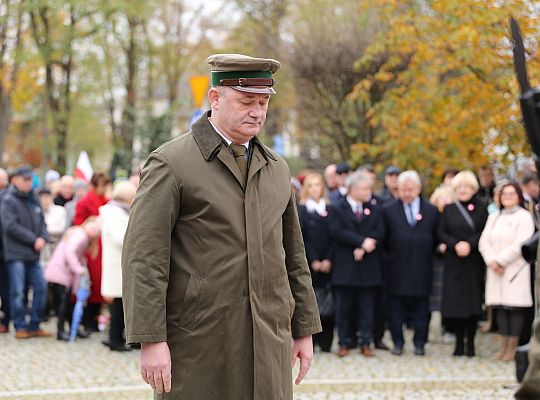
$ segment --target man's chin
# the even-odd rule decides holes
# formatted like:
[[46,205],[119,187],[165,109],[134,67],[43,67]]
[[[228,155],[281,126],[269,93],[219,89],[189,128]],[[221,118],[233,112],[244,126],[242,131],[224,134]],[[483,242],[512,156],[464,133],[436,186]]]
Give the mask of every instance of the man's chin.
[[242,133],[242,135],[249,138],[250,139],[254,137],[261,131],[261,127],[257,126],[256,127],[250,128],[244,128],[241,133]]

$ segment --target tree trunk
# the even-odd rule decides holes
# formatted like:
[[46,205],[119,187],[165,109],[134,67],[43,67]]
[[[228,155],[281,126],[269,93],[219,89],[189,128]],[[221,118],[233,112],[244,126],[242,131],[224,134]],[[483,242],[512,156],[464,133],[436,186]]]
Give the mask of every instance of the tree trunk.
[[3,92],[2,88],[0,88],[0,166],[4,165],[3,164],[3,156],[5,149],[5,143],[11,122],[12,118],[12,111],[11,96]]
[[121,130],[121,134],[123,141],[124,165],[128,170],[130,174],[133,160],[133,145],[136,123],[136,116],[135,111],[137,95],[136,82],[138,70],[137,59],[139,49],[137,44],[136,31],[140,21],[135,17],[128,17],[129,29],[129,43],[126,49],[126,55],[128,71],[125,84],[126,94],[126,101],[122,115]]

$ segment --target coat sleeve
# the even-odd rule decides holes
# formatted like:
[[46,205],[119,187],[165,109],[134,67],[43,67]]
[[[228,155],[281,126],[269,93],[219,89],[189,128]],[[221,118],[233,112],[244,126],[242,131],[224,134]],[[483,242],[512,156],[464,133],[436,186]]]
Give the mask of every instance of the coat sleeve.
[[531,215],[527,213],[521,213],[516,230],[514,234],[512,243],[500,251],[496,258],[497,263],[503,267],[507,266],[522,257],[521,252],[521,247],[524,242],[531,237],[534,232],[534,223]]
[[180,184],[167,158],[162,153],[151,153],[141,173],[141,183],[130,211],[130,217],[124,240],[122,255],[123,298],[125,318],[126,335],[128,343],[162,342],[167,340],[166,317],[166,296],[168,287],[170,263],[171,235],[179,215],[180,207]]
[[383,219],[382,210],[378,209],[374,209],[373,215],[372,217],[376,219],[375,226],[372,237],[373,239],[377,240],[377,247],[382,249],[382,245],[385,237],[385,224]]
[[295,307],[291,323],[292,334],[293,338],[297,338],[314,334],[322,331],[318,308],[312,286],[310,271],[307,264],[294,195],[291,190],[291,195],[285,211],[282,217],[283,229],[283,245],[285,252],[285,260],[290,288],[295,301]]
[[67,242],[65,248],[65,253],[64,257],[69,268],[74,274],[80,274],[86,269],[81,263],[78,255],[80,247],[83,246],[84,237],[82,235],[72,234],[66,238]]
[[307,230],[306,217],[306,212],[299,207],[298,211],[299,215],[299,221],[304,242],[305,249],[308,266],[311,267],[311,263],[316,260],[315,256],[316,252],[313,245],[312,241],[305,239],[309,237]]
[[488,219],[483,231],[480,237],[478,244],[479,251],[483,258],[486,265],[488,265],[495,260],[495,251],[491,245],[489,237],[495,221],[497,214],[492,214]]
[[[2,228],[6,236],[14,239],[30,246],[33,246],[39,235],[19,223],[16,204],[15,206],[8,197],[2,202],[1,211]],[[47,238],[46,234],[43,238]]]
[[334,208],[332,208],[329,218],[329,225],[330,233],[336,242],[344,245],[352,247],[357,248],[361,247],[366,237],[352,230],[350,230],[344,227],[343,220],[341,213]]

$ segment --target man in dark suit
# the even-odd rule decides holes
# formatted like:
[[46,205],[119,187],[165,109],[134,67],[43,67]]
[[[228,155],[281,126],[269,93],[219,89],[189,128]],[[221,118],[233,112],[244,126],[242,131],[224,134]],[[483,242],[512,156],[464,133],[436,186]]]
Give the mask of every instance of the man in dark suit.
[[374,353],[370,346],[372,340],[373,330],[375,298],[376,288],[382,284],[382,276],[381,243],[384,236],[384,228],[380,208],[371,204],[371,180],[368,176],[357,172],[348,177],[346,183],[348,190],[348,195],[338,203],[331,206],[329,215],[330,231],[335,243],[333,258],[333,268],[332,282],[334,286],[336,317],[340,348],[337,356],[346,356],[349,352],[349,348],[354,345],[350,340],[351,324],[351,316],[356,305],[357,313],[352,315],[352,319],[356,319],[358,329],[361,334],[361,354],[370,358]]
[[525,206],[533,215],[534,218],[537,211],[538,213],[538,207],[540,190],[540,186],[538,176],[535,172],[527,172],[523,174],[520,180],[520,186],[522,190],[525,201]]
[[429,300],[432,284],[433,254],[436,243],[435,235],[438,217],[438,210],[420,197],[422,188],[420,176],[414,171],[405,171],[398,176],[398,192],[399,200],[389,204],[383,208],[383,217],[386,231],[385,244],[388,278],[387,287],[389,295],[389,324],[394,344],[393,354],[402,355],[404,343],[403,325],[410,314],[415,332],[414,338],[415,355],[425,356],[424,346],[427,341],[429,318]]
[[384,180],[384,187],[381,193],[378,194],[378,197],[382,200],[383,204],[387,204],[397,199],[398,198],[397,189],[397,180],[399,175],[401,171],[398,167],[394,166],[390,166],[386,168]]
[[337,188],[328,193],[329,202],[336,203],[345,198],[346,194],[347,194],[347,190],[345,186],[345,181],[350,171],[350,166],[345,162],[341,162],[336,167],[336,176]]

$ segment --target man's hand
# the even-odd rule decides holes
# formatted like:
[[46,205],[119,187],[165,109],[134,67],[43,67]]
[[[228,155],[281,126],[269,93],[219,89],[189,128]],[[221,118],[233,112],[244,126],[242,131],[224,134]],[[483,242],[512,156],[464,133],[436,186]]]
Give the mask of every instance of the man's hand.
[[320,271],[324,273],[330,273],[332,266],[332,264],[330,260],[329,260],[326,259],[321,261],[321,266]]
[[464,258],[462,257],[467,257],[471,252],[471,247],[469,243],[465,241],[459,241],[455,246],[455,250],[458,256]]
[[317,272],[321,270],[321,261],[317,260],[316,260],[311,263],[311,267],[314,272]]
[[310,369],[313,358],[313,348],[312,335],[298,338],[293,340],[292,351],[292,367],[294,368],[297,358],[301,359],[300,360],[300,369],[297,377],[295,381],[295,385],[299,385]]
[[366,238],[363,242],[361,247],[368,253],[369,253],[373,252],[376,248],[377,244],[377,242],[375,239],[371,238]]
[[361,248],[355,248],[353,252],[354,259],[357,263],[358,262],[362,260],[364,255],[365,255],[365,250]]
[[39,237],[35,240],[34,244],[34,248],[36,252],[39,252],[45,247],[46,243],[45,239]]
[[141,343],[141,375],[144,381],[160,394],[164,392],[169,393],[171,390],[171,362],[170,351],[166,342],[160,342],[156,343]]

